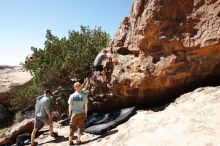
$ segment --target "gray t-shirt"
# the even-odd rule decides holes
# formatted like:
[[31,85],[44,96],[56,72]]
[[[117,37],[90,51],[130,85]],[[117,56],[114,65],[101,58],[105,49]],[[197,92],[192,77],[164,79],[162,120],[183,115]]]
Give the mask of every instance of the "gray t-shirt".
[[50,104],[50,101],[48,97],[44,96],[40,96],[38,97],[37,98],[37,99],[35,107],[35,116],[40,117],[44,117],[48,116],[49,112],[50,112],[49,108]]
[[107,58],[107,55],[103,53],[99,53],[96,57],[96,58],[93,65],[96,66],[101,66],[102,64],[103,59]]
[[75,91],[74,93],[70,95],[68,102],[68,104],[71,104],[72,106],[72,113],[77,114],[85,112],[84,107],[84,105],[88,103],[88,99],[86,94],[82,92],[79,92]]

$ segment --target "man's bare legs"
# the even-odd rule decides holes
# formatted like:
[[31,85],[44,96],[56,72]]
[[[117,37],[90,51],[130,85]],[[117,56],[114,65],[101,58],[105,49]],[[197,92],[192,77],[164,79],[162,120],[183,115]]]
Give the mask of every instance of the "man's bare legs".
[[31,146],[34,146],[34,141],[36,133],[39,129],[38,128],[34,128],[31,135]]
[[[31,135],[31,146],[34,146],[34,141],[37,131],[39,131],[39,128],[34,128]],[[49,124],[49,129],[51,137],[53,133],[53,122],[49,122],[51,123],[47,123]]]
[[53,131],[53,122],[52,122],[47,123],[49,124],[49,128],[50,134],[52,137]]

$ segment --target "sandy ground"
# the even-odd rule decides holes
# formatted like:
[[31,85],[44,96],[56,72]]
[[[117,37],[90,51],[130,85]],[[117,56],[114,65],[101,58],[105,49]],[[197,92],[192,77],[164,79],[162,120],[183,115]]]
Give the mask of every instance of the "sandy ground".
[[[185,94],[180,97],[173,103],[172,103],[163,110],[157,111],[159,109],[149,110],[140,110],[132,117],[125,123],[119,126],[105,134],[101,135],[94,135],[85,133],[82,137],[82,145],[97,146],[220,146],[220,86],[218,87],[211,87],[199,88],[192,92]],[[39,145],[48,146],[68,146],[68,138],[69,126],[59,127],[55,123],[55,131],[58,131],[63,137],[59,139],[55,140],[51,136],[46,135],[41,139],[37,138]]]

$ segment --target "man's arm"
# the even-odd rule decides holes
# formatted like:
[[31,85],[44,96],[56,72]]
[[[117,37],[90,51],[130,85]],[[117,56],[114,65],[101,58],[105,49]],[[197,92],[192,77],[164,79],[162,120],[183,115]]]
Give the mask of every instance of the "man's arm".
[[69,103],[68,110],[68,116],[70,120],[72,113],[72,105],[73,107],[71,100],[71,95],[68,100],[68,105]]
[[51,123],[52,122],[52,118],[50,110],[50,100],[47,100],[44,105],[44,108],[48,116],[48,122]]
[[88,98],[86,94],[85,95],[84,101],[84,105],[85,115],[87,119],[88,106]]
[[48,116],[48,122],[50,133],[51,135],[53,132],[53,127],[52,116],[50,110],[50,100],[47,100],[45,103],[44,107],[46,112]]
[[69,110],[69,116],[68,114],[70,120],[72,113],[72,105],[73,104],[69,103],[69,107],[68,112]]
[[88,106],[88,103],[86,101],[85,106],[85,115],[87,119]]

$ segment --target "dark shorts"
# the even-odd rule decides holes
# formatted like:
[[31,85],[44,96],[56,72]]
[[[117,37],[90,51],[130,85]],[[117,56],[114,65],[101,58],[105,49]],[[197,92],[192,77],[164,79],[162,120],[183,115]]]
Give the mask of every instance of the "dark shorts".
[[98,71],[102,72],[103,70],[103,66],[94,66],[95,71]]
[[43,124],[48,124],[49,122],[48,117],[35,117],[34,128],[40,129],[45,125]]

